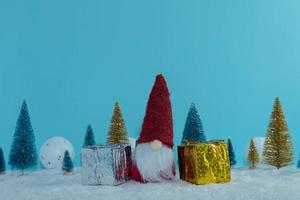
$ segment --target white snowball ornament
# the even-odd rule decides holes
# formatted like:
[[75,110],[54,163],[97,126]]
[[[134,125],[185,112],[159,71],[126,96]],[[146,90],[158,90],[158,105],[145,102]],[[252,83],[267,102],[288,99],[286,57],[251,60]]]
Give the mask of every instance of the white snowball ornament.
[[68,150],[71,158],[73,161],[75,157],[74,149],[72,145],[69,141],[62,137],[53,137],[49,139],[42,145],[42,146],[40,150],[40,157],[41,163],[45,169],[57,169],[62,167],[62,165],[64,154],[65,151]]
[[[256,148],[259,155],[259,156],[260,164],[263,159],[263,148],[265,140],[265,137],[256,137],[254,138],[253,139],[254,143]],[[249,141],[246,146],[245,153],[245,161],[247,164],[248,151],[250,143],[250,141]]]

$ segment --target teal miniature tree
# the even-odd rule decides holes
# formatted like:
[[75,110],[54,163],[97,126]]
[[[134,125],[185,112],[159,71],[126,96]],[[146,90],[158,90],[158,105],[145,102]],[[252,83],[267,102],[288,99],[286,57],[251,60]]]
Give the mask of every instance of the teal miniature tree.
[[186,120],[184,129],[183,133],[182,142],[183,143],[186,141],[202,142],[206,141],[206,138],[203,129],[202,123],[198,112],[196,107],[194,103],[192,103],[189,110]]
[[66,150],[64,154],[63,162],[62,167],[63,174],[69,174],[73,172],[73,164],[72,160],[68,151]]
[[234,150],[230,139],[229,137],[227,144],[228,144],[228,148],[230,163],[230,165],[233,166],[236,164],[235,155]]
[[297,164],[297,168],[300,169],[300,156],[299,154],[299,159]]
[[24,175],[24,170],[32,169],[36,167],[37,163],[37,156],[34,133],[31,124],[31,122],[26,102],[24,101],[21,108],[19,116],[17,122],[13,140],[11,147],[11,149],[9,155],[9,165],[11,166],[12,170],[20,170]]
[[5,174],[6,168],[4,156],[2,148],[0,148],[0,174]]
[[85,136],[83,147],[88,146],[95,145],[94,133],[93,132],[91,125],[88,125]]

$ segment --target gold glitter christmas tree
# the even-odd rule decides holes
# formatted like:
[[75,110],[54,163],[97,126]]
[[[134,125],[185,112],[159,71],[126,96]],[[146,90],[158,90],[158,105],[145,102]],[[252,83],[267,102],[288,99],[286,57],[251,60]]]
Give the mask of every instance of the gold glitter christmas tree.
[[263,153],[264,159],[264,163],[274,166],[278,169],[285,166],[292,164],[293,158],[293,150],[292,143],[290,138],[288,129],[287,124],[285,120],[284,114],[282,110],[279,98],[276,98],[273,109],[270,122],[268,128],[266,136],[266,140],[264,146]]
[[248,155],[247,159],[249,164],[250,164],[250,168],[254,169],[256,165],[259,161],[259,155],[258,153],[255,145],[253,139],[252,140],[251,138],[249,147],[248,151]]
[[125,124],[125,122],[122,115],[120,107],[118,102],[116,102],[115,105],[112,118],[111,121],[107,139],[107,144],[129,144],[129,142],[127,130]]

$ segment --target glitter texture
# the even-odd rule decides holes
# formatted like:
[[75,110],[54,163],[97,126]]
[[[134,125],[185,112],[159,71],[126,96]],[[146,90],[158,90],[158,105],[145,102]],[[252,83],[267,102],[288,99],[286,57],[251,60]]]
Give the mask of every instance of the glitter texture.
[[89,146],[82,148],[81,152],[82,176],[82,185],[118,185],[124,183],[130,179],[131,160],[131,147],[127,145],[96,145],[94,146]]
[[220,183],[225,182],[229,182],[231,177],[230,170],[230,162],[228,154],[228,149],[227,144],[220,140],[211,141],[202,143],[198,142],[186,142],[185,144],[178,146],[178,150],[180,177],[181,179],[194,184]]

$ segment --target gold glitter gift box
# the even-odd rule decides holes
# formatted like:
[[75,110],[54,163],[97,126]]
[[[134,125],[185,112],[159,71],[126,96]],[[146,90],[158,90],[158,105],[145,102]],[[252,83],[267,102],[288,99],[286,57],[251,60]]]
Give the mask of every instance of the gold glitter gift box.
[[178,147],[178,155],[180,175],[180,179],[194,184],[201,185],[211,183],[218,183],[229,182],[231,178],[230,163],[227,144],[222,140],[212,140],[207,142],[186,142]]

